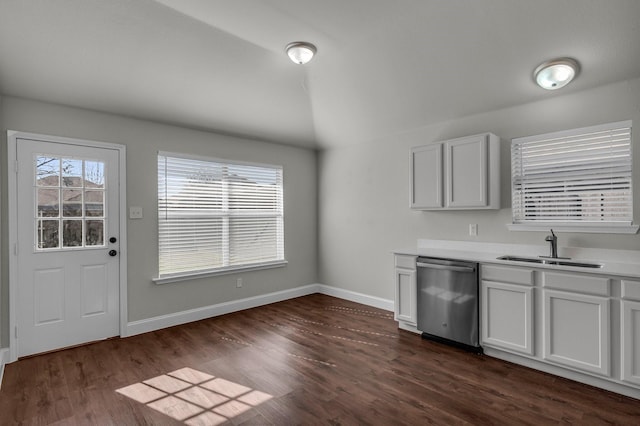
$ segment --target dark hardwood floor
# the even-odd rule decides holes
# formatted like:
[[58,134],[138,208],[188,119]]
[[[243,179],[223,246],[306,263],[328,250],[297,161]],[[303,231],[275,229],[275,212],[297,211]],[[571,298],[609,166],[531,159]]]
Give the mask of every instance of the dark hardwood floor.
[[463,424],[541,425],[562,423],[583,425],[614,424],[640,425],[640,401],[487,357],[471,354],[400,331],[389,312],[322,295],[313,295],[124,339],[116,339],[29,358],[7,365],[0,395],[0,424],[118,425],[227,424],[259,425],[366,424],[382,425]]

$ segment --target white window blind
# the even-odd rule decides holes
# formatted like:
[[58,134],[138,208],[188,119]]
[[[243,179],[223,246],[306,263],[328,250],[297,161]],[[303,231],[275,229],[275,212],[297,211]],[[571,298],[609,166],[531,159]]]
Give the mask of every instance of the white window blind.
[[283,199],[282,167],[276,166],[245,164],[183,156],[160,152],[158,158],[159,278],[186,274],[212,272],[254,265],[261,265],[284,260]]
[[512,172],[512,211],[514,224],[557,224],[574,224],[582,226],[597,225],[631,225],[633,218],[631,134],[631,121],[627,121],[536,136],[513,139],[511,148]]

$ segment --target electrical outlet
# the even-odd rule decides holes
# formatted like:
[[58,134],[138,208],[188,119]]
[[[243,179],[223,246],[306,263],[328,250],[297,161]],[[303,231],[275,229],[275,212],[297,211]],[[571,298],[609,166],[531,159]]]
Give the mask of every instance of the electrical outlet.
[[472,236],[477,236],[478,234],[478,225],[476,224],[469,224],[469,235]]
[[241,288],[243,285],[243,279],[241,278],[237,278],[236,282],[236,286],[237,288]]

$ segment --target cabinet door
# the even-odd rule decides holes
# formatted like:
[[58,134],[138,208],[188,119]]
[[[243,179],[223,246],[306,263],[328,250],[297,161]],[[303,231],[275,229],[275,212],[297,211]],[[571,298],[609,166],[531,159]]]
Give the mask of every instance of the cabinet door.
[[416,271],[402,268],[396,268],[396,286],[395,309],[395,319],[413,325],[417,325],[417,290]]
[[459,208],[468,207],[486,207],[488,202],[487,193],[487,135],[478,135],[445,142],[445,161],[447,197],[446,206]]
[[544,289],[544,358],[559,364],[590,372],[608,376],[610,368],[609,361],[610,350],[609,299],[604,297],[590,296]]
[[640,385],[640,302],[621,301],[622,313],[621,327],[622,357],[622,379],[635,384]]
[[437,143],[414,148],[411,151],[411,209],[443,208],[443,199],[442,148],[442,144]]
[[481,286],[482,319],[481,328],[483,345],[485,345],[529,355],[534,355],[533,342],[533,288],[524,286],[486,281],[482,281]]

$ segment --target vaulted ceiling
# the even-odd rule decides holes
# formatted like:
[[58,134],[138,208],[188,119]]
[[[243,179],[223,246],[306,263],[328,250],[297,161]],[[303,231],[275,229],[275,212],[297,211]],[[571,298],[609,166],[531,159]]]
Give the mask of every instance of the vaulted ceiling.
[[[462,116],[498,109],[640,76],[640,0],[103,0],[0,0],[0,93],[163,122],[307,147],[322,147],[369,139]],[[583,70],[577,80],[560,92],[547,92],[534,85],[531,72],[541,61],[567,55],[580,61]],[[285,44],[301,39],[316,44],[319,54],[304,67],[291,63],[284,52]]]

